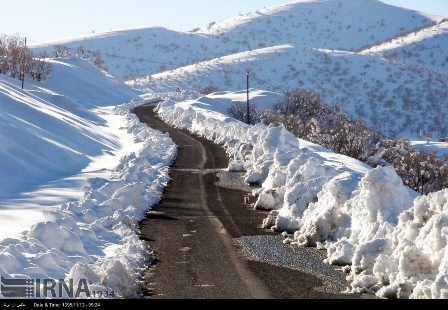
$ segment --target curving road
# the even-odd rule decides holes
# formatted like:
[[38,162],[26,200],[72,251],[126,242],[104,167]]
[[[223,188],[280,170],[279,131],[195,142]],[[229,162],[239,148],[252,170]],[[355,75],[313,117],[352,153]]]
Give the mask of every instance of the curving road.
[[267,213],[244,204],[244,197],[251,189],[241,185],[241,175],[232,175],[226,171],[228,160],[224,149],[210,141],[185,131],[174,128],[163,122],[152,109],[155,107],[143,105],[132,110],[142,122],[153,128],[168,133],[178,147],[179,154],[170,169],[171,181],[166,189],[160,202],[149,210],[145,219],[139,223],[140,238],[146,241],[153,252],[154,262],[145,275],[146,288],[145,299],[354,299],[375,298],[369,294],[345,294],[340,292],[347,286],[343,275],[334,268],[323,264],[324,254],[315,249],[302,249],[282,244],[280,234],[261,228],[262,221],[266,218]]

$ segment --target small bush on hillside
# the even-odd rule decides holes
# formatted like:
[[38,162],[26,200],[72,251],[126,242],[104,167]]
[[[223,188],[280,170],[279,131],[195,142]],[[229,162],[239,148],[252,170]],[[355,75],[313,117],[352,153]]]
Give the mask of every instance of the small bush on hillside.
[[201,93],[199,94],[206,95],[219,91],[219,88],[211,85],[207,86],[199,92]]
[[54,57],[56,58],[63,57],[67,56],[71,54],[71,50],[66,46],[58,45],[59,46],[55,46],[54,51]]
[[[228,107],[227,111],[228,115],[232,117],[237,120],[247,123],[247,103],[239,102],[234,102]],[[260,122],[259,112],[258,107],[255,103],[249,103],[249,124],[253,125]]]
[[49,54],[45,52],[43,52],[33,59],[33,65],[30,71],[30,74],[33,80],[41,81],[45,80],[49,77],[51,72],[52,66],[50,62],[46,61],[47,58],[49,58]]
[[321,113],[323,109],[325,109],[318,94],[311,90],[306,89],[302,89],[291,92],[287,92],[283,98],[276,102],[273,106],[274,110],[279,113],[285,115],[289,114],[296,115],[300,115],[304,119],[309,119]]
[[[91,52],[93,51],[88,50],[83,46],[79,46],[75,51],[74,56],[81,59],[90,59],[96,67],[103,71],[108,71],[108,67],[106,66],[104,61],[101,56],[101,52],[99,50],[97,51]],[[72,49],[65,46],[59,45],[55,47],[54,52],[54,57],[66,57],[71,55],[71,53]]]
[[273,125],[279,126],[283,125],[289,131],[298,137],[302,137],[302,138],[306,136],[310,129],[309,122],[302,119],[299,115],[289,114],[284,114],[278,111],[274,112],[270,109],[264,109],[260,114],[260,121],[266,125],[271,124],[275,124]]
[[92,60],[96,67],[99,68],[99,69],[107,72],[108,71],[108,67],[106,66],[104,61],[101,57],[101,55],[100,51],[95,51],[93,55],[93,59]]

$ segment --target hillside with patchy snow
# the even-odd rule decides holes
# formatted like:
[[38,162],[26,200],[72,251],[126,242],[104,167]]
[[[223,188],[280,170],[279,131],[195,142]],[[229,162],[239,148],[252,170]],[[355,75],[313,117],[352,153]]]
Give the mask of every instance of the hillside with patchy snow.
[[444,75],[448,75],[448,54],[446,49],[448,38],[448,18],[446,18],[432,26],[424,28],[420,30],[416,30],[406,35],[395,38],[374,46],[367,48],[360,53],[365,54],[371,54],[390,59],[392,61],[401,63],[408,66],[415,66],[419,67],[423,70],[430,70],[436,73],[440,73]]

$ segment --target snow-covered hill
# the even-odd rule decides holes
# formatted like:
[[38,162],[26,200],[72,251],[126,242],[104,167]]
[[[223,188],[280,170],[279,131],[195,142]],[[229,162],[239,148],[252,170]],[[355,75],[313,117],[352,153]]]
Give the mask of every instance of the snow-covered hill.
[[250,87],[279,92],[305,88],[315,90],[327,105],[337,106],[354,117],[365,121],[374,129],[388,136],[418,138],[421,133],[429,135],[435,140],[448,134],[448,126],[444,121],[448,115],[446,104],[448,97],[446,82],[448,74],[448,59],[444,48],[447,44],[448,28],[443,16],[434,16],[385,4],[378,0],[312,1],[298,0],[274,7],[262,9],[230,19],[211,23],[206,27],[194,29],[194,32],[179,32],[157,27],[124,30],[93,34],[32,47],[36,53],[45,49],[51,53],[55,46],[62,45],[70,48],[74,55],[80,46],[92,51],[99,51],[110,74],[126,81],[128,85],[145,92],[156,92],[171,91],[176,88],[200,90],[211,84],[221,90],[242,90],[246,88],[246,75],[249,70],[251,76]]
[[[92,70],[93,64],[80,59],[73,58],[69,60],[51,60],[54,75],[58,78],[41,83],[26,81],[26,89],[22,90],[18,80],[1,75],[0,91],[1,113],[0,124],[2,128],[0,135],[1,146],[0,151],[0,178],[1,182],[0,193],[1,198],[17,197],[24,189],[29,190],[38,185],[72,175],[86,167],[93,157],[99,156],[108,151],[110,152],[119,147],[115,139],[103,128],[106,124],[105,120],[88,109],[95,107],[108,106],[127,102],[132,98],[138,98],[136,94],[113,79],[105,78],[103,73],[97,70]],[[14,155],[20,153],[20,158]],[[82,95],[78,94],[82,88]]]
[[247,46],[245,50],[288,43],[326,49],[349,50],[354,51],[366,45],[373,45],[420,26],[430,25],[438,17],[432,17],[409,10],[387,5],[379,1],[363,0],[330,1],[326,0],[322,1],[298,0],[274,7],[260,10],[249,14],[218,22],[208,27],[200,29],[199,33],[212,34],[226,40],[239,41]]
[[448,75],[448,53],[446,49],[448,42],[448,18],[444,18],[443,20],[430,27],[425,27],[420,30],[416,30],[404,36],[400,36],[396,38],[387,41],[381,44],[370,47],[360,52],[363,54],[372,54],[392,60],[410,66],[417,66],[425,70],[430,70],[436,73],[440,73],[444,75]]

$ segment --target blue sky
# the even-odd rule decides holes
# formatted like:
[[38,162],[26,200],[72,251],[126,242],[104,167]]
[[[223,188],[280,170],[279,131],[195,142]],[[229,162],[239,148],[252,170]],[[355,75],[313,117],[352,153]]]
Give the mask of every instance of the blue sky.
[[[0,34],[12,35],[17,34],[26,38],[31,43],[39,43],[68,38],[86,34],[93,31],[98,32],[148,26],[159,26],[180,31],[188,31],[194,28],[206,26],[211,22],[215,22],[268,7],[290,2],[283,0],[247,0],[229,3],[229,0],[191,0],[187,1],[175,0],[80,0],[72,1],[50,0],[2,0],[2,12],[8,12],[2,15],[0,26]],[[448,0],[383,0],[384,3],[416,10],[431,14],[448,15]]]

